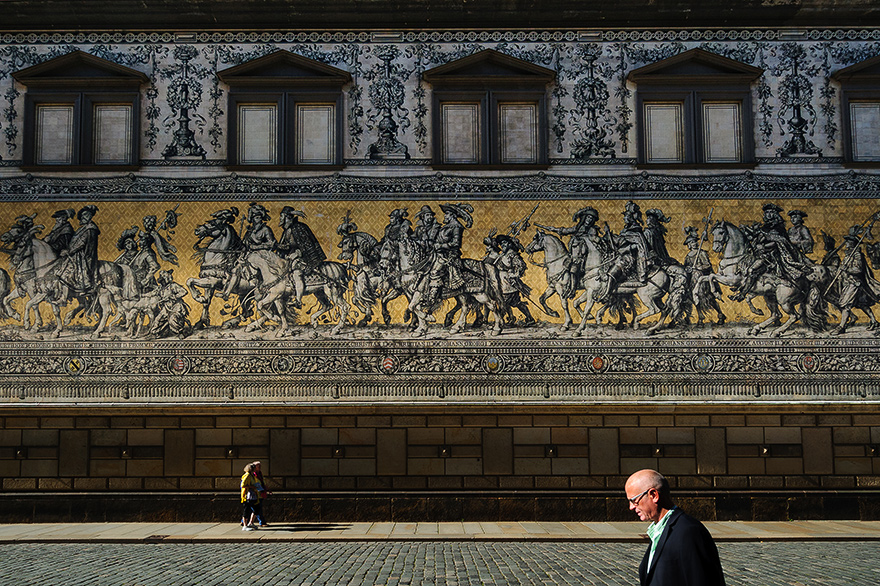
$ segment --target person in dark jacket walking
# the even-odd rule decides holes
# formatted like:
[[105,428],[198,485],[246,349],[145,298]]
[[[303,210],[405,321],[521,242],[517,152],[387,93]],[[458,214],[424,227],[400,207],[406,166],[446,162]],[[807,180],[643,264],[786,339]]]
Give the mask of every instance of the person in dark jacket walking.
[[653,522],[646,530],[651,542],[639,567],[640,586],[724,586],[725,582],[718,552],[709,532],[699,521],[686,514],[673,503],[668,482],[663,476],[654,470],[646,469],[631,475],[624,486],[630,510],[635,511],[641,520]]

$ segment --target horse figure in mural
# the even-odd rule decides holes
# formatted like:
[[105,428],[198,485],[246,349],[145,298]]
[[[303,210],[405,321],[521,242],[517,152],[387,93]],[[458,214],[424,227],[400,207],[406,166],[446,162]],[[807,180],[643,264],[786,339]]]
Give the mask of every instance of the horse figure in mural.
[[[268,319],[280,324],[275,335],[280,336],[289,330],[288,310],[286,304],[296,292],[291,276],[293,262],[269,251],[256,250],[247,254],[238,261],[256,271],[258,284],[254,288],[255,311],[258,317],[246,327],[245,331],[250,332],[261,328]],[[319,318],[335,308],[339,314],[338,322],[331,330],[331,335],[338,335],[347,322],[350,306],[344,297],[347,290],[348,280],[348,272],[346,266],[338,262],[324,261],[318,267],[306,280],[305,295],[314,295],[320,305],[310,318],[311,327],[317,328]]]
[[[824,331],[826,327],[827,305],[822,294],[822,284],[828,282],[830,275],[828,268],[822,265],[814,265],[806,277],[809,286],[805,288],[769,272],[761,274],[747,299],[749,307],[754,314],[763,315],[751,302],[756,297],[763,298],[770,314],[768,318],[748,330],[749,335],[756,335],[771,327],[775,327],[771,335],[778,338],[802,319],[813,331]],[[740,265],[746,266],[747,258],[755,252],[742,229],[724,220],[714,222],[711,230],[712,246],[713,251],[722,254],[717,273],[704,276],[697,283],[705,282],[711,290],[716,282],[737,290],[746,280]],[[783,323],[783,312],[790,317]]]
[[[341,249],[338,257],[341,261],[349,263],[353,273],[353,292],[352,303],[365,315],[356,325],[361,326],[369,324],[373,318],[373,307],[379,302],[383,321],[387,326],[393,321],[387,306],[389,302],[403,295],[403,290],[394,286],[380,266],[379,250],[380,246],[376,238],[365,232],[358,231],[344,234],[337,247]],[[356,254],[359,258],[360,264],[353,264]]]
[[[199,238],[193,247],[195,251],[194,257],[200,261],[199,277],[187,279],[186,284],[194,300],[202,305],[203,311],[194,328],[204,328],[210,326],[210,307],[215,294],[219,294],[232,279],[235,264],[243,249],[241,239],[231,224],[221,219],[213,219],[195,228],[195,235]],[[238,297],[241,310],[238,316],[225,321],[223,325],[227,327],[235,326],[253,314],[253,297],[254,281],[246,279],[237,279],[231,293]],[[201,242],[206,239],[212,239],[206,247],[202,247]]]
[[[114,312],[114,308],[125,301],[136,299],[140,296],[138,281],[131,267],[108,261],[99,261],[95,292],[91,295],[73,295],[68,287],[58,279],[58,272],[61,266],[60,259],[49,244],[35,237],[36,232],[16,225],[0,236],[0,242],[12,245],[11,261],[14,272],[15,289],[3,298],[4,310],[10,315],[16,314],[10,303],[19,298],[27,298],[23,311],[18,316],[25,330],[42,328],[42,320],[39,309],[41,303],[50,304],[55,320],[55,328],[51,335],[57,338],[65,326],[86,307],[90,313],[97,307],[98,323],[90,337],[96,338],[105,331],[110,317]],[[76,299],[80,307],[71,312],[66,323],[61,316],[61,308]]]
[[[380,266],[386,273],[393,287],[402,289],[408,301],[407,311],[413,316],[416,327],[414,335],[420,337],[427,335],[428,323],[435,321],[434,316],[422,307],[423,300],[428,295],[429,271],[433,259],[409,237],[398,240],[383,240],[379,250]],[[454,324],[449,329],[449,334],[457,334],[465,328],[468,315],[473,308],[480,306],[487,307],[494,317],[494,325],[490,335],[499,335],[503,327],[503,301],[498,271],[495,266],[475,259],[465,258],[462,262],[462,274],[466,285],[455,291],[443,286],[440,292],[440,300],[453,299],[463,308]]]

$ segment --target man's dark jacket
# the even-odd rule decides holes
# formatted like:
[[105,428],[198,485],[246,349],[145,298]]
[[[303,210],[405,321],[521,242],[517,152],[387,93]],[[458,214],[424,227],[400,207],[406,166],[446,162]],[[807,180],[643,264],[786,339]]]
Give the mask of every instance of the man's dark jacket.
[[684,513],[679,509],[674,509],[660,538],[654,556],[651,567],[647,568],[650,551],[650,545],[639,568],[640,582],[642,586],[724,586],[724,578],[717,549],[707,529],[697,520]]

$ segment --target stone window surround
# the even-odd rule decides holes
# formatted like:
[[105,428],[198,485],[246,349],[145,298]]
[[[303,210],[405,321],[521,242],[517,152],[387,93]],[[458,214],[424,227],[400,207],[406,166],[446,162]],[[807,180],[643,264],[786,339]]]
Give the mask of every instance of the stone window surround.
[[850,112],[850,106],[852,102],[873,103],[880,104],[880,75],[875,71],[880,63],[880,57],[875,57],[845,68],[833,73],[831,77],[841,85],[840,99],[842,126],[842,140],[846,167],[880,168],[880,161],[875,160],[871,161],[867,160],[859,161],[854,160],[853,130]]
[[[751,168],[755,167],[752,100],[750,86],[763,72],[759,69],[697,48],[676,56],[651,64],[630,72],[626,80],[636,85],[636,124],[639,168]],[[653,102],[682,104],[683,128],[683,163],[648,163],[647,152],[645,105]],[[705,158],[703,103],[740,103],[740,122],[738,133],[740,141],[740,162],[707,162]]]
[[[342,129],[341,125],[342,97],[341,92],[329,92],[300,90],[274,91],[239,91],[231,90],[229,96],[228,143],[228,170],[249,170],[260,169],[287,170],[308,169],[318,167],[325,169],[342,169]],[[256,105],[259,104],[270,104],[276,107],[277,164],[240,164],[238,150],[239,138],[238,115],[239,105]],[[322,104],[333,105],[336,117],[333,138],[336,162],[331,164],[316,163],[304,164],[296,164],[299,156],[298,149],[297,107],[308,104]]]

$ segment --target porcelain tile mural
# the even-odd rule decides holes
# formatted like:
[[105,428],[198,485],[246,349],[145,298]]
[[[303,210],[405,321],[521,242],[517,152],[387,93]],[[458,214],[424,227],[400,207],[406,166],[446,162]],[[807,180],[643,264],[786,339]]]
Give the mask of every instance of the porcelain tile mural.
[[[357,33],[39,34],[0,36],[0,131],[4,138],[0,176],[0,400],[329,400],[456,399],[697,400],[873,400],[879,397],[876,306],[880,298],[879,175],[872,168],[845,168],[840,87],[832,73],[880,55],[879,31],[693,31],[405,32],[392,39]],[[140,164],[135,172],[22,168],[26,89],[11,74],[77,50],[147,75],[140,96]],[[230,92],[217,73],[282,50],[349,72],[353,81],[342,88],[343,161],[338,169],[226,171]],[[545,169],[434,170],[433,94],[424,72],[487,49],[551,70],[557,79],[547,86],[547,147],[551,155]],[[754,170],[733,166],[637,169],[637,86],[626,79],[631,71],[696,48],[764,71],[750,86]],[[726,102],[708,109],[724,148],[704,152],[731,161],[741,157],[739,113]],[[529,164],[536,160],[532,106],[512,105],[504,128],[513,160],[527,143]],[[454,157],[476,159],[482,144],[453,130],[481,127],[479,106],[448,108]],[[303,131],[318,160],[330,160],[336,135],[324,119],[331,108],[320,104]],[[262,130],[241,159],[272,160],[275,111],[245,110]],[[127,134],[109,134],[103,156],[125,158]],[[686,149],[653,135],[660,156]],[[56,139],[44,152],[55,157],[64,142]],[[860,135],[859,148],[870,150],[870,140]]]

